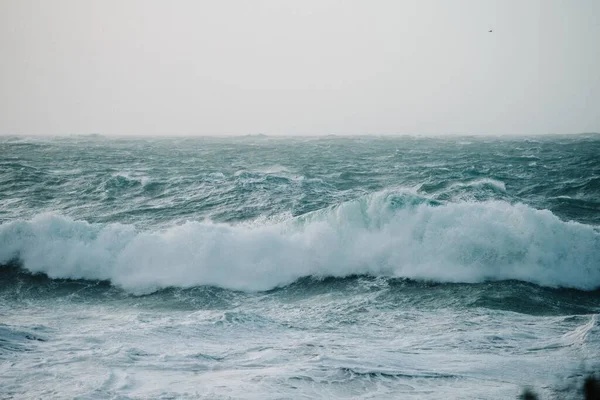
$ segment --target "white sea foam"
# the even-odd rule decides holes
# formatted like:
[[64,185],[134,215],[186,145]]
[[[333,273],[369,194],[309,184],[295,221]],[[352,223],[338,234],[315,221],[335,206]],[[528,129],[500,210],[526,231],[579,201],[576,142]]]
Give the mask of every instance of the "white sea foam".
[[600,234],[590,226],[561,220],[550,212],[498,201],[452,203],[440,206],[427,205],[424,199],[405,193],[384,192],[282,222],[259,225],[231,225],[208,222],[190,222],[161,231],[139,231],[132,226],[116,224],[91,224],[55,215],[40,215],[28,221],[16,221],[0,225],[0,264],[16,259],[29,271],[44,273],[53,278],[94,279],[108,280],[129,291],[143,293],[170,286],[183,287],[209,285],[249,291],[264,290],[288,284],[304,276],[331,276],[340,277],[356,274],[391,276],[447,282],[479,282],[487,280],[517,279],[551,287],[563,286],[588,290],[600,287]]
[[111,176],[114,178],[119,178],[124,179],[128,181],[135,181],[139,182],[143,186],[151,182],[150,178],[142,174],[136,173],[123,172],[119,172],[117,173],[113,173]]

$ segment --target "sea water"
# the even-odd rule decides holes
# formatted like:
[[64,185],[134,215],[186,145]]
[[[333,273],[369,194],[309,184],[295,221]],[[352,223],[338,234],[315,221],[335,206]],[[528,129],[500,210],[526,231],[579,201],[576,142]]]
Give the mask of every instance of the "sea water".
[[577,398],[582,379],[600,368],[600,135],[501,137],[355,137],[283,138],[258,136],[219,138],[0,137],[0,398],[154,399],[451,398],[514,398],[527,386],[546,398]]

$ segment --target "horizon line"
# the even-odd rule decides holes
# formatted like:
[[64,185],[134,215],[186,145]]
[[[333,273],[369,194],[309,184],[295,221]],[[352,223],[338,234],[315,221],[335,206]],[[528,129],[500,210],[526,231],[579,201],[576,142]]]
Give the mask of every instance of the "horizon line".
[[388,137],[392,138],[413,137],[429,137],[433,138],[448,137],[522,137],[545,136],[566,136],[589,135],[600,135],[600,131],[585,131],[583,132],[560,132],[538,133],[464,133],[457,132],[441,133],[329,133],[307,134],[291,134],[279,133],[275,134],[259,133],[235,133],[213,134],[187,133],[178,134],[160,133],[101,133],[97,132],[85,133],[81,132],[77,133],[6,133],[0,132],[0,137],[70,138],[68,137],[93,138],[208,138],[332,138],[337,137],[341,138],[356,137]]

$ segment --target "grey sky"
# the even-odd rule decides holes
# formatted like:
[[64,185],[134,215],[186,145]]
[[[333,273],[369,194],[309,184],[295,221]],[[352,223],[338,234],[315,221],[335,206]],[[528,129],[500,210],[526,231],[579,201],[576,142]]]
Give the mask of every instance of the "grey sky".
[[562,133],[600,131],[600,0],[569,0],[350,1],[313,0],[291,1],[170,1],[0,0],[0,134],[29,134],[96,133],[113,134],[337,134]]

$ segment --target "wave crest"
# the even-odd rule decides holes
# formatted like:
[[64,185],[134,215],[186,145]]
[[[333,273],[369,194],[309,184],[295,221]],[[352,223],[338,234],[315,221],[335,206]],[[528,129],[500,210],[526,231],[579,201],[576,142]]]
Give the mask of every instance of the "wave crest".
[[561,220],[549,211],[534,209],[522,204],[513,205],[499,201],[439,204],[413,194],[386,191],[279,223],[256,226],[219,224],[210,222],[190,222],[164,230],[141,231],[129,225],[113,224],[91,224],[56,215],[40,215],[28,221],[16,221],[0,225],[0,265],[16,259],[27,271],[46,274],[52,278],[105,280],[134,293],[145,293],[166,287],[186,287],[210,285],[231,289],[252,291],[265,290],[289,284],[302,277],[341,277],[356,275],[390,276],[444,282],[474,282],[515,279],[553,287],[568,287],[590,290],[600,287],[600,234],[590,226]]

